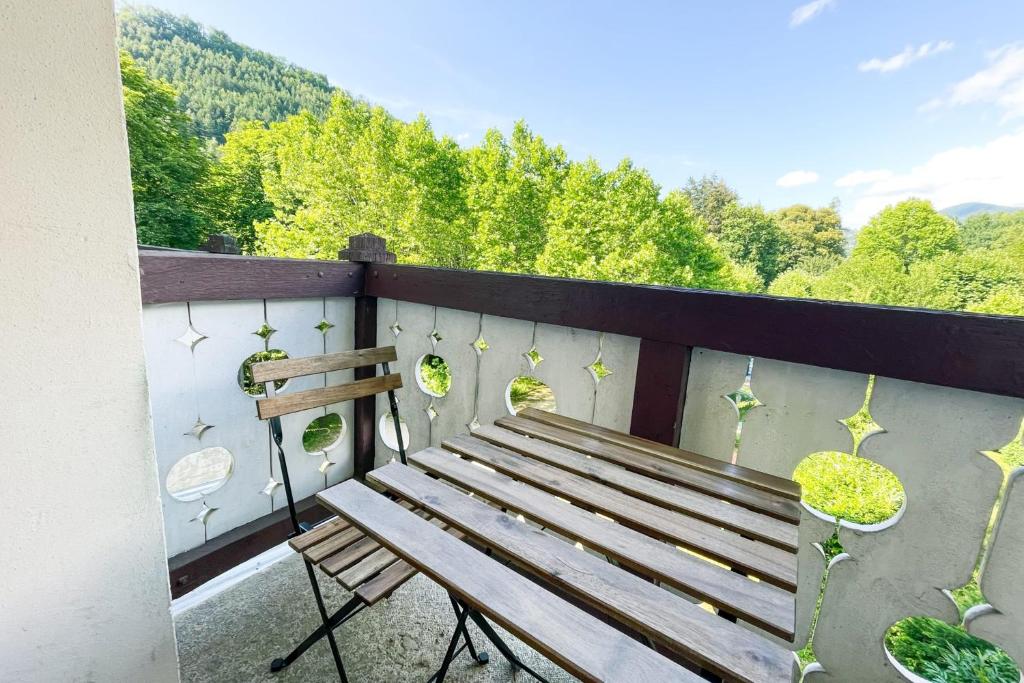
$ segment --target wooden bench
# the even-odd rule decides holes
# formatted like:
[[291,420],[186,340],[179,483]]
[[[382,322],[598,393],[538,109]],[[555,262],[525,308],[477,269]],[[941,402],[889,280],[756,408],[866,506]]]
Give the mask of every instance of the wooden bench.
[[443,520],[463,532],[478,545],[485,546],[548,582],[580,599],[728,681],[750,683],[791,681],[800,674],[794,654],[744,628],[706,611],[682,597],[543,532],[412,468],[391,464],[368,474],[369,480]]
[[320,501],[402,559],[436,581],[472,611],[492,620],[576,676],[585,681],[679,681],[697,683],[702,679],[637,641],[564,601],[402,506],[398,505],[358,482],[348,481],[317,494]]

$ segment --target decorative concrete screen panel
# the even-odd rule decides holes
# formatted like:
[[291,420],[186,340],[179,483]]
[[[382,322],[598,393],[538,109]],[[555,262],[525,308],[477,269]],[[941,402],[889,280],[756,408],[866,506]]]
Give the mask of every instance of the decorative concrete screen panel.
[[[800,579],[795,650],[807,645],[818,597],[822,600],[813,636],[814,661],[805,671],[805,680],[884,683],[913,680],[884,647],[886,632],[906,617],[931,617],[957,626],[961,619],[950,592],[969,583],[981,557],[980,584],[988,603],[971,609],[966,618],[968,630],[1000,647],[1024,665],[1024,605],[1019,576],[1024,557],[1024,495],[1020,468],[1007,477],[991,454],[1016,438],[1024,416],[1024,400],[879,377],[871,384],[867,375],[695,348],[692,357],[679,447],[789,478],[811,454],[834,453],[856,461],[862,458],[887,469],[903,486],[903,504],[891,517],[878,523],[860,524],[834,518],[805,504],[799,551]],[[826,570],[823,546],[834,533],[843,550],[832,557],[822,594],[822,580]],[[867,425],[862,418],[856,446],[852,419],[863,407],[867,408]],[[986,548],[986,531],[995,510],[1000,513],[994,536]]]
[[[524,391],[540,407],[554,407],[557,412],[624,431],[629,429],[640,339],[392,300],[378,300],[378,344],[395,344],[399,360],[394,369],[402,374],[405,386],[397,392],[401,417],[408,430],[407,450],[411,453],[512,412],[515,390]],[[427,355],[444,359],[450,379],[450,387],[444,395],[425,386],[419,374],[422,361]],[[378,430],[376,456],[378,466],[396,457],[386,397],[382,395],[377,399],[377,414],[390,446]],[[519,378],[524,378],[515,388],[511,385]]]
[[[299,357],[353,349],[354,304],[352,298],[318,298],[149,304],[143,309],[146,356],[168,550],[171,557],[228,531],[287,505],[276,455],[267,424],[257,419],[255,402],[263,389],[245,380],[243,362],[280,356]],[[283,416],[284,446],[295,495],[300,500],[352,475],[352,402]],[[281,394],[352,381],[352,370],[292,379],[276,390]]]

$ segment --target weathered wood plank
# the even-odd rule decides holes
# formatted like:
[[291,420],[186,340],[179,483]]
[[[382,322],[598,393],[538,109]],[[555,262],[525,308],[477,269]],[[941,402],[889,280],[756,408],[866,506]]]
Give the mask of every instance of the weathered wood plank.
[[401,374],[394,373],[356,381],[345,384],[287,394],[278,395],[272,398],[257,399],[258,418],[263,420],[312,408],[369,396],[403,387]]
[[328,538],[349,528],[350,524],[346,521],[342,519],[335,518],[293,538],[288,541],[290,547],[297,552],[303,552],[312,546]]
[[476,542],[491,548],[556,586],[564,589],[625,624],[654,639],[727,680],[748,683],[793,680],[796,666],[791,652],[749,631],[707,612],[685,599],[588,553],[583,552],[540,530],[513,520],[510,516],[411,468],[392,463],[371,473],[368,478],[407,499],[467,534]]
[[517,416],[532,420],[596,439],[603,442],[629,448],[706,472],[798,501],[801,497],[801,486],[794,481],[653,441],[535,408],[526,408],[517,412]]
[[326,558],[319,563],[319,568],[329,576],[333,577],[364,559],[366,557],[380,548],[379,544],[372,538],[364,537],[338,552]]
[[612,462],[654,478],[688,487],[729,501],[735,504],[793,523],[798,523],[800,512],[799,504],[795,501],[683,465],[647,455],[628,448],[603,442],[593,438],[520,417],[505,417],[495,421],[496,425],[524,435],[544,440],[598,458]]
[[397,561],[398,557],[388,549],[381,547],[359,562],[336,576],[337,582],[348,590],[353,590],[359,585]]
[[398,560],[375,577],[358,587],[354,592],[359,597],[369,606],[388,596],[395,590],[417,573],[417,569],[403,560]]
[[[537,439],[533,439],[511,431],[487,424],[473,431],[473,437],[602,483],[663,507],[684,513],[795,553],[798,546],[798,527],[794,525],[693,490],[663,482],[596,458]],[[445,448],[458,451],[458,443],[446,444]]]
[[670,545],[561,501],[554,496],[495,472],[490,472],[439,448],[429,448],[409,457],[410,462],[465,489],[505,507],[516,510],[543,525],[612,557],[622,564],[709,603],[781,637],[792,639],[795,619],[795,602],[792,594],[778,587],[755,581],[682,551]]
[[363,290],[365,268],[363,264],[345,262],[241,256],[182,251],[159,251],[139,249],[142,303],[146,304],[186,301],[333,297],[354,296]]
[[304,557],[315,564],[320,562],[331,555],[342,550],[362,537],[363,533],[357,528],[349,526],[344,530],[325,539],[317,544],[312,546],[303,552]]
[[797,563],[795,554],[742,536],[737,533],[656,505],[586,478],[467,436],[459,436],[444,441],[443,447],[486,465],[517,480],[566,499],[589,510],[601,513],[628,527],[642,532],[649,536],[688,548],[763,580],[791,591],[796,591]]
[[394,346],[390,346],[339,352],[300,358],[293,358],[261,362],[252,365],[251,370],[254,382],[260,383],[366,366],[398,360]]
[[648,648],[561,599],[419,517],[387,500],[358,482],[349,480],[317,495],[323,503],[379,541],[384,546],[443,586],[457,597],[584,681],[682,681],[698,683],[701,679]]

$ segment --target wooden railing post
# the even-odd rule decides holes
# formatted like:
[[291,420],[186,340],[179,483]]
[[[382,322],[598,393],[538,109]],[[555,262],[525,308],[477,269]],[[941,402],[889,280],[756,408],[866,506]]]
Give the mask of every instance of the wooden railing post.
[[687,386],[692,347],[642,338],[640,344],[630,429],[630,434],[673,446],[678,446]]
[[[354,464],[354,476],[363,481],[367,472],[373,469],[375,460],[375,396],[355,400],[354,407],[353,442]],[[339,251],[339,259],[362,263],[364,267],[364,282],[370,278],[370,265],[377,263],[396,263],[396,254],[386,251],[386,240],[369,232],[349,237],[349,248]],[[366,284],[355,298],[354,333],[354,349],[377,347],[377,298],[365,294]],[[356,380],[372,377],[376,374],[376,366],[355,368],[354,375]]]
[[210,253],[239,255],[241,252],[236,239],[230,235],[219,233],[213,233],[208,236],[207,241],[203,246],[202,249]]

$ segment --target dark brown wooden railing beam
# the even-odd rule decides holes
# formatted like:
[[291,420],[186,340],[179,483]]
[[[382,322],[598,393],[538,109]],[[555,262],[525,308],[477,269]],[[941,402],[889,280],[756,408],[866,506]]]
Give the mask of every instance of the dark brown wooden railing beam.
[[734,293],[396,265],[376,265],[367,270],[367,295],[638,337],[651,340],[919,382],[1024,398],[1024,318],[798,299]]
[[647,339],[641,339],[634,392],[630,430],[631,434],[669,445],[678,446],[687,386],[691,353],[691,347]]
[[139,247],[142,303],[146,304],[191,301],[355,296],[363,289],[365,265],[359,263],[258,257]]

